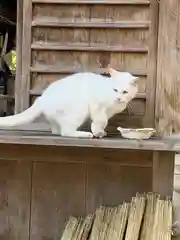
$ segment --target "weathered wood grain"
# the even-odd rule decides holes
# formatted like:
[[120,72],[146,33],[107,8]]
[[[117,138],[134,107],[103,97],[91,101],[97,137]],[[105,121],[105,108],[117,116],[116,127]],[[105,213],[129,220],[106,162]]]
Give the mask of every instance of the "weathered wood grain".
[[0,144],[11,144],[32,145],[57,146],[80,147],[102,148],[123,149],[149,150],[156,151],[174,151],[172,152],[180,151],[180,143],[179,141],[160,139],[161,140],[156,139],[150,140],[128,140],[118,137],[99,139],[85,139],[71,138],[67,138],[56,136],[46,132],[28,131],[0,131]]
[[[156,127],[160,134],[161,135],[170,135],[177,124],[176,119],[172,116],[171,112],[168,107],[171,103],[173,109],[179,112],[180,101],[179,88],[180,75],[179,60],[179,50],[177,45],[178,37],[178,33],[180,30],[178,20],[179,22],[179,16],[180,2],[177,0],[165,0],[161,2],[160,6],[159,23],[158,51],[157,73],[156,94]],[[171,121],[174,120],[174,122]]]
[[27,161],[26,162],[20,161],[1,161],[0,164],[0,240],[29,240],[29,232],[30,210],[30,205],[31,183],[31,163]]
[[55,163],[54,164],[48,163],[34,163],[33,171],[32,192],[31,220],[31,224],[30,233],[31,239],[35,240],[44,239],[56,239],[60,238],[62,232],[66,222],[70,215],[79,216],[85,216],[85,164]]
[[16,98],[15,105],[15,113],[20,112],[21,108],[21,96],[19,93],[20,88],[21,90],[22,78],[22,50],[23,32],[23,0],[18,0],[20,1],[17,1],[17,31],[16,40],[17,38],[16,44],[17,60],[16,58],[17,64],[16,70],[15,87],[15,100]]
[[19,89],[15,95],[18,94],[19,94],[20,98],[20,104],[19,111],[20,111],[24,110],[29,107],[29,97],[30,79],[30,74],[31,54],[31,32],[32,12],[32,4],[31,0],[25,0],[27,1],[23,1],[23,20],[24,18],[23,25],[23,30],[22,49],[22,72],[21,85]]
[[158,56],[157,52],[158,46],[158,27],[159,13],[158,8],[159,10],[159,4],[157,0],[151,0],[150,16],[151,22],[151,26],[149,32],[149,39],[148,46],[150,50],[149,51],[148,58],[147,63],[148,61],[148,69],[147,67],[148,74],[146,86],[146,108],[144,124],[147,127],[155,127],[155,106],[156,86],[157,60]]
[[174,173],[174,169],[175,153],[171,152],[160,152],[156,151],[158,152],[154,152],[153,160],[152,179],[152,188],[153,192],[157,192],[159,194],[163,197],[169,196],[172,197],[173,191]]
[[149,5],[150,3],[150,1],[148,0],[100,0],[102,1],[96,0],[68,0],[64,1],[60,0],[32,0],[33,3],[53,3],[70,4],[75,3],[75,4],[79,3],[77,4],[105,4],[110,5],[115,4],[117,5],[122,4],[126,4],[130,5],[134,4],[139,5]]
[[99,164],[87,165],[87,178],[86,201],[86,209],[87,213],[91,212],[101,205],[114,206],[127,200],[128,202],[133,195],[134,197],[137,192],[151,191],[152,187],[151,178],[151,168],[135,167],[123,167],[119,165],[115,165],[109,164],[110,165]]

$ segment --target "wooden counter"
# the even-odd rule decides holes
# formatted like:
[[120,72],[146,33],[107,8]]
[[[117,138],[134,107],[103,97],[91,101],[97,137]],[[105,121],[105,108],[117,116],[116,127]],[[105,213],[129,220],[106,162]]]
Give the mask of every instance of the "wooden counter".
[[180,141],[174,140],[157,139],[145,140],[131,140],[123,139],[120,137],[109,137],[101,139],[91,139],[71,138],[61,137],[47,132],[27,131],[22,131],[12,130],[10,131],[0,130],[0,143],[31,145],[62,146],[77,147],[100,148],[124,149],[144,150],[159,151],[170,151],[175,152],[180,151]]

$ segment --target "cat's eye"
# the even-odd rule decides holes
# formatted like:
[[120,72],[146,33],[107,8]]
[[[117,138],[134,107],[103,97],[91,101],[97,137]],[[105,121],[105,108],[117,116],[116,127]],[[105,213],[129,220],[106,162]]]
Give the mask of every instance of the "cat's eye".
[[118,92],[118,89],[114,89],[116,88],[112,89],[116,92]]
[[124,94],[125,94],[129,93],[126,91],[121,92]]

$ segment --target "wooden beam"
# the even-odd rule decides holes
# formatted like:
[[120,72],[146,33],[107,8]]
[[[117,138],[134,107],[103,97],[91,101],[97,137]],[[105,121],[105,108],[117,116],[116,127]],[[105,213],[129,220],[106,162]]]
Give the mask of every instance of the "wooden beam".
[[[156,151],[160,151],[165,152],[162,156],[160,155],[154,159],[160,159],[158,164],[163,170],[163,160],[165,165],[169,159],[171,163],[172,158],[166,157],[166,153],[171,152],[175,152],[180,151],[180,143],[175,141],[161,139],[161,140],[154,139],[148,140],[132,140],[122,139],[120,135],[116,137],[109,137],[102,139],[86,139],[66,137],[62,137],[57,135],[53,135],[47,131],[37,131],[37,129],[40,129],[42,124],[39,122],[39,128],[32,126],[36,124],[31,124],[31,131],[13,130],[0,129],[0,144],[13,144],[30,145],[61,146],[82,147],[99,148],[120,149],[124,149]],[[154,161],[154,181],[153,185],[154,190],[159,191],[160,187],[158,187],[156,179],[161,177],[165,178],[165,174],[164,176],[162,172],[158,177],[158,171]],[[172,167],[173,166],[169,165],[170,167],[169,171],[171,171]],[[172,178],[169,178],[170,183]],[[165,183],[166,184],[168,180],[166,180]],[[46,127],[44,123],[44,128]]]
[[[32,67],[30,67],[31,72],[36,73],[52,73],[67,74],[71,74],[75,73],[82,72],[86,71],[88,69],[68,68],[62,68],[61,66],[45,65],[39,65],[39,64]],[[105,68],[98,68],[93,69],[89,68],[88,71],[94,72],[97,73],[102,74],[108,70]],[[141,71],[131,72],[132,75],[138,76],[142,76],[146,77],[147,76],[147,72],[143,71],[139,70]],[[118,69],[116,70],[123,71],[122,69]]]
[[78,45],[68,44],[70,45],[63,45],[59,43],[40,43],[36,42],[38,43],[34,43],[31,45],[31,49],[35,50],[39,50],[64,51],[69,51],[92,52],[96,52],[100,51],[105,52],[116,52],[141,53],[148,53],[148,47],[144,46],[139,47],[133,46],[103,46],[99,45],[90,46]]
[[147,68],[148,74],[146,86],[146,110],[145,114],[144,125],[150,127],[155,127],[155,102],[156,84],[157,64],[157,55],[158,35],[158,21],[159,17],[158,12],[159,8],[159,4],[157,0],[151,0],[150,15],[151,23],[149,31],[150,31],[148,41],[149,52],[148,57],[148,64]]
[[16,93],[20,95],[20,111],[22,111],[29,107],[29,99],[30,79],[30,74],[31,54],[31,32],[32,12],[32,1],[30,0],[24,0],[23,9],[23,20],[24,18],[23,25],[23,33],[22,52],[22,76],[21,87],[19,91],[18,92],[18,88]]
[[177,45],[178,39],[178,33],[180,33],[180,24],[179,20],[180,8],[180,4],[179,0],[164,0],[160,2],[159,25],[158,55],[157,70],[156,98],[155,116],[156,124],[156,128],[161,136],[170,135],[172,131],[174,125],[172,121],[173,116],[169,110],[169,105],[171,101],[172,108],[177,109],[180,104],[180,97],[179,92],[180,84],[180,66],[179,68],[180,53]]
[[152,191],[157,193],[161,195],[162,197],[165,196],[170,196],[170,198],[173,194],[173,190],[174,174],[174,169],[175,153],[173,152],[165,152],[156,151],[155,153],[154,151],[153,162],[152,182]]
[[53,27],[76,28],[113,28],[126,29],[130,28],[130,29],[134,28],[148,29],[150,25],[150,22],[148,21],[129,21],[109,22],[87,22],[89,21],[84,22],[80,21],[72,22],[71,20],[67,21],[65,21],[65,20],[53,17],[39,17],[41,18],[34,19],[32,22],[32,26],[35,27]]
[[64,1],[60,0],[32,0],[32,3],[51,3],[58,4],[56,3],[63,4],[101,4],[118,5],[122,4],[129,5],[149,5],[150,3],[150,1],[148,0],[107,0],[100,0],[102,1],[96,0],[68,0]]
[[16,113],[20,112],[21,108],[21,96],[19,93],[20,88],[21,90],[22,76],[22,47],[23,29],[23,0],[18,0],[17,3],[17,18],[16,35],[16,58],[17,62],[15,84],[15,113]]

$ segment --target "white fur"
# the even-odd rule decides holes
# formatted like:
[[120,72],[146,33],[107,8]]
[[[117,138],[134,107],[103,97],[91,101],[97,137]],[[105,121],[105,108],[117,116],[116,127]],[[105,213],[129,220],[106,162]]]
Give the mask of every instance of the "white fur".
[[[114,115],[123,111],[126,107],[128,102],[134,98],[137,92],[137,86],[133,84],[136,78],[129,73],[125,72],[116,72],[116,74],[111,74],[111,77],[105,77],[98,74],[90,73],[77,73],[55,82],[49,85],[47,89],[43,92],[42,96],[38,98],[32,106],[23,112],[14,116],[2,117],[0,119],[0,127],[11,127],[29,123],[42,114],[50,124],[51,126],[52,133],[58,134],[63,136],[92,138],[93,136],[102,137],[106,135],[104,130],[106,127],[109,119]],[[89,118],[92,120],[91,129],[92,133],[76,130]],[[128,91],[124,95],[123,91]]]

